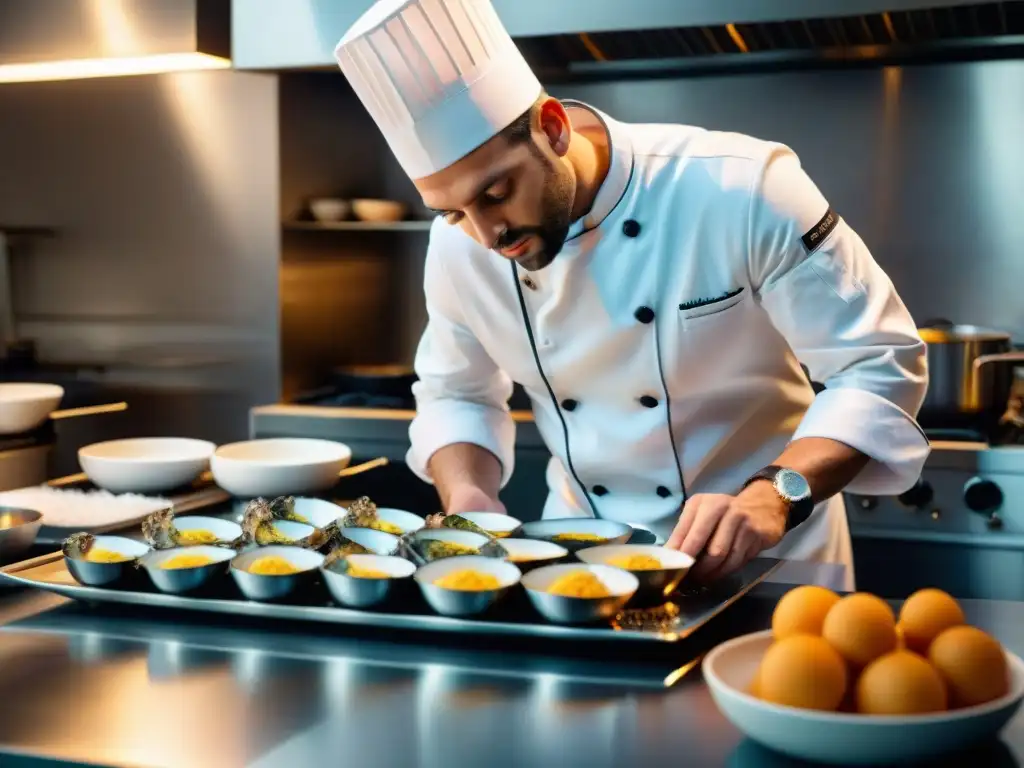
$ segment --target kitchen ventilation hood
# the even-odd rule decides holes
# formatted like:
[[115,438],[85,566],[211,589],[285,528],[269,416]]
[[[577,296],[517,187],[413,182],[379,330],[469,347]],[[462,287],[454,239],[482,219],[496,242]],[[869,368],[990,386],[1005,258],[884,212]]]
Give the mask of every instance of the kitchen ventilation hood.
[[1,0],[0,5],[0,83],[63,79],[230,67],[230,0]]
[[[616,0],[492,0],[504,23],[543,79],[649,76],[664,72],[788,66],[825,66],[870,61],[883,63],[923,58],[986,58],[1024,55],[1024,0],[985,1],[981,0]],[[334,69],[333,48],[347,29],[373,0],[234,0],[232,21],[234,62],[237,69]]]

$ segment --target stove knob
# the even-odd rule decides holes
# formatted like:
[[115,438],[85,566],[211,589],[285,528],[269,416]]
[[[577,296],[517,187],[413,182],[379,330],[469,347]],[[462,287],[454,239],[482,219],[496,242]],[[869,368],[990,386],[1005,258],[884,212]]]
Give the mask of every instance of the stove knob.
[[963,495],[966,506],[972,511],[985,514],[990,513],[1000,508],[1003,502],[1003,493],[995,482],[976,477],[968,481],[964,488]]
[[879,503],[877,497],[871,496],[860,496],[857,501],[858,506],[865,511],[870,511],[876,509]]
[[898,496],[898,500],[905,506],[916,508],[921,508],[927,506],[932,500],[934,495],[933,490],[929,483],[923,480],[918,480],[918,482],[909,490]]

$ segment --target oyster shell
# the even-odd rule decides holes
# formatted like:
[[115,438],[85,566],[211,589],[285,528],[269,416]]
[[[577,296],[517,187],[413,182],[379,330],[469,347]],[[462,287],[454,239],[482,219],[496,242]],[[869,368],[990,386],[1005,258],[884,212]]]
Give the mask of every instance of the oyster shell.
[[282,497],[269,502],[261,497],[251,501],[245,511],[242,522],[242,540],[247,543],[254,543],[261,546],[278,544],[298,546],[313,549],[319,549],[327,545],[340,534],[337,523],[333,522],[322,528],[315,529],[310,535],[298,540],[293,540],[279,533],[273,524],[278,520],[296,518],[285,518],[278,515],[288,512],[289,504],[281,499],[290,499],[290,497]]
[[464,555],[478,555],[501,558],[507,555],[504,549],[493,539],[478,548],[443,540],[411,537],[404,540],[406,549],[413,560],[418,560],[424,564],[435,560]]
[[88,533],[80,532],[72,534],[65,539],[62,545],[62,552],[65,557],[83,559],[95,543],[95,535]]
[[375,503],[367,497],[363,496],[352,503],[347,509],[341,520],[342,527],[357,527],[372,528],[378,517],[377,507]]
[[448,528],[469,531],[487,536],[493,538],[492,534],[473,522],[457,514],[444,515],[442,514],[433,514],[426,517],[426,527],[431,528]]
[[168,549],[178,546],[178,532],[173,523],[174,515],[172,508],[167,508],[148,515],[142,522],[141,528],[144,539],[155,549]]
[[280,520],[287,520],[307,524],[312,523],[309,519],[295,511],[295,499],[291,496],[286,496],[273,499],[269,503],[271,511],[275,519]]

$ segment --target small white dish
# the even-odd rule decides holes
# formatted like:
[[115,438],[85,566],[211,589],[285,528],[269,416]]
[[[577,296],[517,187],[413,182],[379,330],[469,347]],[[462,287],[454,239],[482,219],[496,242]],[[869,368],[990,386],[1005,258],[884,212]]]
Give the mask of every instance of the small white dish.
[[58,385],[41,383],[0,383],[0,434],[4,435],[22,433],[39,427],[49,419],[50,413],[58,407],[64,395],[64,389]]
[[[242,529],[240,525],[232,521],[220,518],[197,515],[188,515],[173,518],[173,526],[179,533],[193,531],[202,531],[212,533],[216,538],[215,544],[228,544],[234,542],[242,536]],[[202,544],[185,541],[179,546],[197,546]]]
[[210,458],[210,467],[216,483],[233,496],[246,499],[261,497],[269,499],[290,495],[314,495],[329,490],[337,483],[338,473],[348,465],[352,457],[351,449],[346,445],[333,441],[302,438],[271,438],[232,443],[219,447]]
[[397,555],[400,548],[400,539],[393,534],[369,528],[342,528],[342,535],[351,541],[365,548],[375,555],[390,556]]
[[[290,542],[300,541],[309,537],[316,531],[315,527],[311,525],[288,520],[275,520],[271,524],[277,534],[285,538]],[[281,545],[269,545],[272,546],[283,546]]]
[[514,536],[522,526],[522,521],[508,515],[494,512],[465,512],[457,515],[477,525],[492,536],[500,539]]
[[321,567],[321,575],[332,597],[341,605],[352,608],[366,608],[378,604],[387,598],[395,584],[413,576],[417,566],[404,558],[393,556],[354,554],[345,558],[351,565],[383,572],[387,574],[387,578],[364,578],[328,567]]
[[[395,526],[399,529],[400,533],[394,535],[402,535],[420,530],[425,527],[425,520],[420,516],[408,511],[393,508],[378,508],[377,513],[380,520]],[[389,533],[393,533],[393,531],[383,531]]]
[[[465,555],[438,560],[419,568],[414,576],[426,601],[437,613],[447,616],[468,616],[480,614],[496,603],[513,586],[520,581],[521,573],[516,566],[506,561],[490,557]],[[434,583],[440,578],[454,571],[471,570],[493,575],[498,579],[500,585],[497,589],[477,591],[449,589]]]
[[217,447],[209,441],[172,437],[150,437],[105,441],[85,446],[78,451],[78,458],[82,469],[92,483],[112,493],[158,493],[182,487],[194,481],[209,468],[210,458]]
[[881,716],[813,711],[765,702],[747,693],[747,689],[773,639],[771,630],[740,636],[716,647],[703,659],[702,670],[714,701],[724,716],[738,729],[751,739],[789,756],[820,763],[845,764],[893,764],[914,763],[960,751],[996,735],[1017,712],[1024,697],[1024,661],[1010,652],[1006,653],[1011,679],[1010,691],[1006,696],[983,705],[934,714],[905,716]]
[[[523,576],[522,583],[531,602],[539,613],[552,623],[577,624],[609,620],[619,612],[636,592],[639,586],[638,578],[628,571],[603,565],[591,565],[579,563],[569,563],[542,567],[531,571]],[[547,591],[554,582],[565,575],[582,570],[591,572],[602,582],[610,594],[606,597],[594,598],[572,597],[555,594]]]
[[118,562],[93,562],[81,557],[65,555],[65,564],[74,579],[84,586],[103,587],[111,586],[134,573],[136,561],[151,550],[146,543],[137,540],[119,536],[98,535],[93,537],[92,549],[111,551],[125,556],[129,559]]
[[[142,557],[140,561],[155,586],[162,592],[172,594],[180,594],[194,591],[205,585],[215,576],[226,572],[228,562],[238,554],[234,550],[210,545],[199,545],[160,550],[152,550]],[[164,564],[171,559],[182,556],[196,555],[208,558],[212,561],[204,565],[186,568],[163,568]]]
[[351,212],[351,205],[348,200],[336,198],[316,198],[309,201],[308,205],[310,212],[316,221],[323,223],[327,223],[338,222],[348,218]]
[[514,538],[499,539],[499,544],[507,553],[507,561],[513,563],[524,573],[539,567],[556,563],[568,557],[569,553],[567,549],[552,542],[536,539]]
[[[648,595],[666,597],[672,593],[694,564],[694,558],[680,551],[654,545],[618,544],[616,545],[603,545],[582,549],[576,552],[576,557],[583,562],[595,565],[607,565],[628,570],[636,576],[639,582],[638,592]],[[637,570],[627,569],[610,561],[616,558],[633,555],[646,555],[658,559],[662,564],[661,569]]]
[[[281,545],[273,545],[254,549],[250,549],[234,557],[230,563],[230,574],[245,597],[255,601],[272,601],[282,599],[292,594],[297,588],[310,582],[324,563],[325,556],[318,552],[300,547]],[[296,573],[274,575],[252,573],[249,569],[255,561],[265,557],[281,557],[300,570]]]
[[[571,552],[584,548],[610,544],[623,544],[627,542],[634,531],[629,525],[612,520],[581,517],[563,518],[545,519],[523,524],[520,534],[522,537],[552,541],[566,548]],[[587,540],[577,540],[563,537],[575,534],[591,535],[598,538]]]

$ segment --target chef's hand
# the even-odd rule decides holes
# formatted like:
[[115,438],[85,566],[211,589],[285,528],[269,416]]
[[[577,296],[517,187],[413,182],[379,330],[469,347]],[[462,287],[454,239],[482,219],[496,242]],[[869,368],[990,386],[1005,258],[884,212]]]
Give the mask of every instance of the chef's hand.
[[736,496],[721,494],[697,494],[687,500],[674,531],[665,545],[680,550],[698,559],[693,569],[693,575],[703,581],[712,581],[735,572],[761,552],[778,544],[784,536],[788,510],[786,505],[769,482],[754,482]]
[[452,489],[445,514],[459,514],[465,512],[472,512],[483,511],[507,514],[506,509],[500,500],[490,497],[479,487],[471,485],[463,485]]

